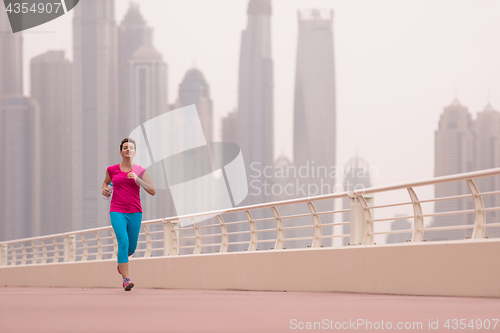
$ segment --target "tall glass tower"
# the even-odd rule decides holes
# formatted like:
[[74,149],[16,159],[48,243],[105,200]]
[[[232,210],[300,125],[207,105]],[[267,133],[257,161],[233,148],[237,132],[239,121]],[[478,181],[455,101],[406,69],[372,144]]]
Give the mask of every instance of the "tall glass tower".
[[44,176],[41,181],[43,192],[43,204],[40,211],[42,220],[41,233],[45,235],[71,231],[71,198],[70,194],[72,189],[72,160],[71,153],[74,148],[71,144],[72,123],[71,119],[72,99],[72,64],[65,56],[64,50],[58,51],[49,51],[35,57],[30,61],[30,87],[31,97],[39,103],[41,117],[40,121],[41,132],[40,136],[43,143],[43,153],[41,157],[41,165],[44,171]]
[[138,4],[131,2],[128,10],[118,28],[119,50],[119,54],[118,58],[119,62],[118,74],[119,82],[119,133],[122,138],[126,137],[138,124],[131,124],[131,117],[134,117],[132,107],[130,100],[134,88],[131,84],[130,78],[131,76],[131,62],[133,54],[142,46],[148,46],[152,47],[152,28],[148,27],[140,11]]
[[1,75],[0,79],[2,82],[0,83],[4,96],[9,95],[14,95],[18,96],[23,94],[23,70],[22,66],[23,56],[23,38],[21,33],[12,33],[6,11],[4,6],[0,6],[0,32],[1,36],[0,40],[1,44],[0,45]]
[[[438,131],[437,129],[435,133],[435,175],[436,177],[473,171],[475,169],[474,162],[474,122],[468,108],[464,106],[455,98],[444,110],[440,118]],[[447,197],[471,193],[465,181],[460,182],[450,182],[435,185],[435,198]],[[473,208],[471,198],[462,199],[444,200],[435,202],[435,212],[437,213],[464,210]],[[452,215],[436,216],[431,223],[431,227],[439,227],[443,226],[471,224],[473,221],[473,214],[463,214],[459,215]],[[472,231],[464,229],[457,230],[433,231],[427,231],[423,237],[427,240],[464,239]]]
[[210,97],[210,88],[201,71],[195,68],[191,68],[186,74],[182,82],[179,86],[179,98],[176,104],[177,108],[195,104],[197,109],[205,137],[207,142],[213,142],[213,118],[212,101]]
[[[333,20],[333,10],[328,10],[311,9],[298,12],[299,32],[297,51],[295,89],[294,114],[294,162],[297,167],[308,165],[325,166],[329,168],[336,165],[336,103],[333,34],[332,26]],[[335,179],[330,179],[332,187]]]
[[[335,167],[336,157],[336,110],[333,35],[333,10],[309,9],[298,12],[298,21],[299,27],[297,51],[294,104],[294,164],[297,169],[307,169],[306,177],[300,176],[297,180],[298,188],[303,185],[307,189],[306,193],[295,193],[299,196],[312,196],[334,192],[335,179],[330,170]],[[333,199],[315,203],[316,211],[331,211],[334,207]],[[321,223],[333,223],[333,215],[321,215]],[[298,229],[294,236],[306,236],[304,229]],[[332,244],[332,238],[326,238],[322,240],[325,246]],[[333,228],[323,228],[323,233],[327,235],[332,233]]]
[[[254,167],[261,170],[266,166],[273,166],[274,144],[273,119],[273,62],[271,52],[271,19],[272,9],[270,0],[250,0],[248,6],[248,20],[246,29],[242,32],[240,53],[238,103],[238,142],[242,151],[248,175],[252,175],[250,165],[255,162]],[[256,204],[272,200],[272,198],[266,198],[263,191],[258,195],[252,195],[252,190],[242,204]],[[251,178],[257,181],[256,187],[260,187],[265,179],[257,178]]]
[[72,177],[73,197],[73,230],[86,229],[106,225],[109,219],[107,205],[101,198],[100,190],[106,169],[109,165],[120,162],[119,147],[121,139],[117,132],[118,125],[117,106],[118,102],[117,57],[117,29],[114,18],[114,0],[87,0],[81,2],[75,8],[73,23],[73,52],[74,60],[73,83],[73,173]]
[[[500,167],[500,112],[496,110],[488,103],[484,109],[477,113],[477,118],[475,122],[475,170],[481,170]],[[481,192],[491,192],[500,190],[500,176],[494,177],[487,177],[474,180],[476,184]],[[500,204],[500,195],[482,196],[485,207],[498,207]],[[496,223],[500,222],[500,211],[488,211],[486,214],[486,223]],[[486,236],[491,237],[500,237],[500,228],[486,228]]]

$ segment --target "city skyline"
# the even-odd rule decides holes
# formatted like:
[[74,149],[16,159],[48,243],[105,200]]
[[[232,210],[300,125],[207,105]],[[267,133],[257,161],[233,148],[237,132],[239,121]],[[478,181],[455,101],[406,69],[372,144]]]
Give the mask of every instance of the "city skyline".
[[[457,89],[459,98],[467,103],[473,111],[482,109],[487,103],[488,90],[493,107],[500,105],[500,66],[496,60],[500,57],[500,49],[492,42],[500,29],[500,1],[484,1],[480,3],[412,1],[402,3],[390,1],[360,1],[355,4],[347,1],[303,0],[275,1],[273,7],[272,35],[280,37],[274,48],[276,88],[275,109],[278,120],[275,124],[275,158],[283,153],[293,160],[292,131],[293,94],[297,23],[297,11],[302,8],[333,8],[335,14],[337,81],[338,87],[337,122],[345,125],[338,128],[338,148],[336,160],[343,165],[356,151],[381,170],[373,185],[379,185],[432,177],[434,173],[433,156],[433,146],[434,134],[442,107],[447,104]],[[176,89],[186,71],[195,65],[211,80],[212,98],[215,102],[214,110],[215,136],[220,135],[220,120],[236,107],[238,53],[241,31],[246,23],[246,1],[205,1],[191,0],[184,3],[163,1],[166,11],[158,11],[158,1],[141,0],[136,2],[141,6],[141,12],[155,32],[153,38],[169,67],[169,103],[173,103]],[[34,30],[55,31],[58,38],[54,41],[54,34],[25,33],[25,68],[30,58],[51,49],[71,48],[71,13]],[[120,22],[129,8],[129,1],[117,0],[115,20]],[[397,151],[399,154],[379,155],[377,151],[381,145],[386,145],[386,151]],[[408,168],[403,162],[410,159],[420,160],[419,167]],[[360,134],[354,139],[348,139],[353,128]],[[393,123],[384,122],[388,118],[395,119]],[[67,58],[72,59],[71,49]],[[186,27],[180,32],[179,26]]]
[[[395,143],[392,141],[383,141],[383,139],[387,137],[387,133],[390,133],[390,135],[394,135],[396,133],[401,130],[402,124],[404,124],[404,117],[415,120],[415,123],[418,124],[420,120],[415,118],[415,114],[404,112],[394,119],[401,121],[399,122],[393,122],[393,125],[397,124],[397,126],[390,126],[390,130],[383,131],[382,129],[388,124],[384,124],[384,126],[380,126],[381,123],[371,122],[378,127],[374,127],[371,133],[372,133],[373,137],[370,141],[379,142],[384,142],[385,148],[390,147]],[[398,182],[394,176],[395,175],[399,175],[402,171],[398,169],[398,165],[396,164],[391,165],[389,169],[386,164],[385,167],[382,167],[376,163],[372,163],[377,166],[381,174],[386,173],[392,170],[396,170],[396,171],[391,179],[394,179],[391,181],[385,181],[381,184],[388,184]],[[361,147],[361,155],[371,161],[373,160],[366,155],[369,156],[375,152],[379,155],[383,156],[386,159],[390,161],[393,160],[394,156],[382,154],[378,154],[377,150],[372,150],[365,154],[363,147],[367,142],[365,138]],[[407,131],[411,133],[412,131],[419,130],[422,132],[424,131],[428,131],[428,129],[434,130],[435,126],[435,123],[432,123],[432,125],[427,124],[425,128],[423,127],[416,126],[408,128]],[[340,141],[339,150],[344,150],[350,143],[352,146],[352,140],[346,140],[345,134],[344,137]],[[402,161],[405,161],[404,156],[412,149],[396,150],[398,154],[393,154]],[[363,119],[358,119],[359,125],[361,129],[369,123],[369,121],[365,121],[364,116],[368,119],[373,115],[368,113],[363,115]],[[425,178],[430,178],[430,176],[426,177],[422,177],[418,178],[416,173],[411,169],[409,173],[405,171],[406,174],[411,174],[411,179],[406,178],[402,180],[411,180]],[[207,75],[207,77],[212,78],[209,80],[212,88],[214,84],[217,85],[220,80],[219,78],[215,79]],[[419,149],[422,151],[413,151],[413,153],[420,154],[424,151],[428,153],[428,151],[432,151],[431,147],[425,145],[426,149]],[[278,118],[282,126],[287,120],[277,114],[283,110],[278,110],[276,117]],[[218,119],[214,121],[215,125],[220,127],[220,114],[220,110],[214,113],[219,115]],[[216,108],[215,109],[216,111],[219,104],[223,104],[224,103],[221,99],[221,103],[220,101],[214,98]],[[378,185],[384,177],[380,177],[374,180],[374,185]],[[175,64],[172,66],[171,62],[167,60],[166,62],[169,66],[169,68],[176,68],[180,67]],[[348,125],[339,128],[339,131],[346,131],[347,128],[349,128],[349,123],[344,123]],[[200,68],[205,73],[205,68],[198,65],[195,65],[196,68]],[[218,135],[220,132],[215,127],[214,131],[214,135]],[[338,164],[342,164],[343,160],[337,156]],[[420,141],[420,146],[424,146],[424,140],[417,140]],[[459,88],[460,93],[458,95],[462,101],[462,93]],[[405,138],[401,139],[403,140],[398,140],[407,144],[409,142],[404,140]],[[423,165],[425,166],[426,161],[425,159],[421,159]],[[273,49],[277,45],[281,43],[273,43]],[[337,20],[338,15],[334,8],[335,13],[335,17]],[[147,22],[149,22],[149,17],[145,14]],[[341,109],[341,114],[345,115],[345,111]],[[169,75],[168,81],[172,83],[172,80]],[[148,0],[140,3],[142,7],[142,3],[148,3]],[[345,84],[341,85],[342,89],[345,89]],[[28,32],[27,34],[22,36],[27,36],[31,37]],[[280,2],[278,1],[273,1],[272,4]],[[490,103],[495,106],[494,100]],[[495,96],[495,92],[489,95]],[[178,82],[173,84],[175,86],[177,86]],[[115,19],[116,22],[119,22],[119,19]],[[279,129],[282,128],[279,126],[275,126]],[[122,1],[117,1],[118,5]],[[185,68],[184,71],[189,68],[193,68],[192,67]],[[285,151],[284,154],[290,156]],[[430,112],[427,110],[425,110],[425,113]],[[27,45],[26,39],[24,45]],[[474,107],[473,109],[477,110],[478,108]],[[279,136],[281,140],[284,137]],[[207,70],[212,71],[209,67]],[[278,143],[273,146],[277,147]],[[280,154],[274,153],[275,156]],[[226,95],[234,95],[228,93]],[[391,149],[383,149],[389,151]],[[172,94],[174,95],[169,96],[176,96],[176,94]],[[273,17],[275,15],[273,10]],[[154,26],[152,23],[151,25],[153,28]],[[160,50],[159,52],[161,55],[162,53]],[[337,155],[342,153],[340,151]],[[419,169],[426,169],[423,167]],[[390,75],[393,72],[389,72]],[[377,105],[378,108],[381,105]],[[405,111],[405,108],[401,109]],[[341,144],[345,142],[347,144]],[[295,14],[295,20],[296,18],[296,13]],[[173,101],[171,99],[169,102]],[[364,135],[368,133],[363,133]],[[170,83],[169,86],[172,86]],[[436,105],[433,106],[436,108]],[[351,153],[350,155],[352,155],[352,151]],[[422,115],[424,114],[423,111]],[[473,89],[476,90],[478,89]],[[230,111],[232,110],[227,110]],[[289,117],[292,118],[294,117]]]

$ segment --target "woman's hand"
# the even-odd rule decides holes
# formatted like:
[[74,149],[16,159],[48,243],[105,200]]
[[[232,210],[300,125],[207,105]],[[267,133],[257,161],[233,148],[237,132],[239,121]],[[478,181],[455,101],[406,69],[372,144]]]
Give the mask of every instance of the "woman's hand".
[[103,188],[102,194],[103,196],[108,197],[112,194],[108,191],[107,187],[112,181],[107,170],[106,169],[106,174],[105,179],[102,185],[102,190]]
[[127,177],[130,178],[134,178],[134,181],[135,179],[137,185],[142,186],[146,192],[153,196],[157,193],[156,192],[151,180],[147,171],[144,171],[142,178],[140,178],[133,172],[128,173]]
[[107,188],[104,188],[102,194],[103,196],[108,197],[111,195]]

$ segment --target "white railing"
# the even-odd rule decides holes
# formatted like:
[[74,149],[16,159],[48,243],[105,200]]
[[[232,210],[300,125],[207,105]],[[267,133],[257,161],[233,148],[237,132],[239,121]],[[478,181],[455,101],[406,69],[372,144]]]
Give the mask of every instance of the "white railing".
[[[369,188],[362,191],[345,192],[230,209],[147,221],[143,221],[136,255],[141,257],[179,255],[187,251],[191,254],[200,254],[204,252],[229,252],[231,248],[241,251],[241,246],[246,246],[245,251],[257,251],[260,247],[275,250],[285,249],[285,243],[294,242],[313,248],[322,247],[323,240],[328,239],[349,237],[352,245],[373,245],[375,235],[402,233],[412,233],[411,242],[421,242],[426,231],[472,229],[472,239],[483,239],[487,228],[500,227],[500,223],[486,221],[486,212],[500,211],[500,207],[485,207],[482,197],[500,195],[500,191],[480,193],[473,179],[484,177],[500,176],[500,168],[440,177],[422,181],[389,186]],[[112,227],[105,227],[25,239],[0,242],[0,266],[8,266],[96,260],[115,259],[117,254],[117,243]],[[470,194],[422,200],[418,199],[414,188],[449,182],[467,182]],[[461,200],[472,198],[474,209],[434,213],[425,213],[421,204],[447,200]],[[424,218],[451,215],[458,216],[462,214],[474,214],[474,224],[463,224],[430,228],[424,225]],[[371,198],[378,193],[407,189],[409,196],[409,201],[376,206],[371,205]],[[378,222],[413,218],[413,228],[405,230],[375,232],[374,227]],[[374,219],[374,210],[406,205],[411,205],[414,213],[408,216]],[[350,199],[350,209],[317,211],[318,203],[346,197]],[[308,213],[280,215],[279,210],[300,205],[307,207]],[[350,212],[350,221],[322,223],[322,219],[329,215],[329,220],[334,221],[333,215]],[[335,234],[333,226],[350,225],[351,234]],[[178,221],[182,219],[191,219],[194,224],[180,229]],[[300,231],[299,237],[285,237],[287,231]],[[193,219],[206,216],[215,216],[199,224]],[[289,219],[300,219],[300,225],[288,225]]]

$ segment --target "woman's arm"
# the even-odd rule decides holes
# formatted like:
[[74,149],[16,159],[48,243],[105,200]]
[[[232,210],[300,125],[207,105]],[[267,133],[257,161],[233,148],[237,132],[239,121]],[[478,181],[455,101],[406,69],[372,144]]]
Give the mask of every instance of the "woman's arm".
[[128,173],[127,177],[130,178],[134,178],[137,184],[138,184],[143,187],[146,192],[151,195],[154,196],[156,193],[154,186],[147,171],[145,171],[142,177],[142,179],[140,178],[133,172]]
[[104,181],[102,185],[102,195],[108,197],[111,195],[107,189],[107,186],[111,183],[111,179],[107,170],[106,171],[106,175]]

